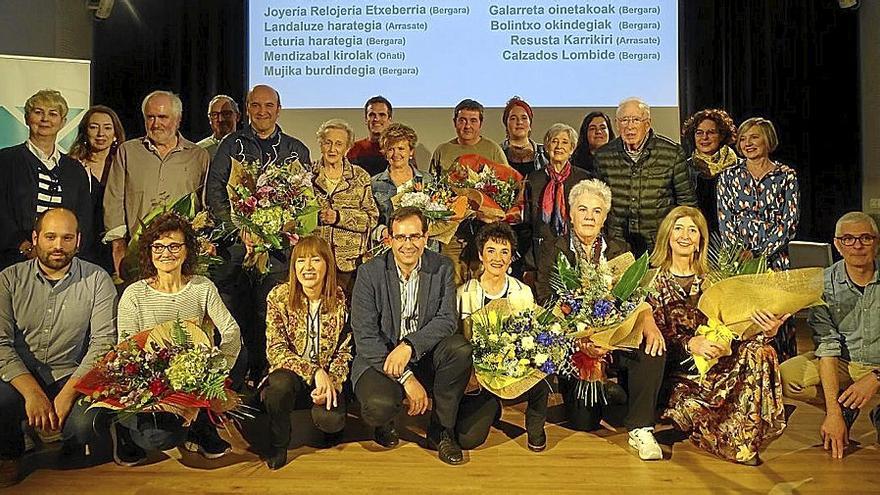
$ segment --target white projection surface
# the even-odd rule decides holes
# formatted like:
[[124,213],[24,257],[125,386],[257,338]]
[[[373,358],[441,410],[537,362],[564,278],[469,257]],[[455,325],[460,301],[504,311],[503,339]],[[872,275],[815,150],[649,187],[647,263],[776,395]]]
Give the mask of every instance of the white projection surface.
[[531,1],[433,0],[249,0],[248,5],[248,85],[268,84],[280,91],[284,107],[304,109],[360,108],[368,97],[381,93],[401,108],[449,108],[464,97],[475,97],[488,107],[501,107],[511,95],[521,95],[536,107],[614,107],[623,98],[636,95],[657,107],[678,107],[678,0],[587,1],[583,0]]

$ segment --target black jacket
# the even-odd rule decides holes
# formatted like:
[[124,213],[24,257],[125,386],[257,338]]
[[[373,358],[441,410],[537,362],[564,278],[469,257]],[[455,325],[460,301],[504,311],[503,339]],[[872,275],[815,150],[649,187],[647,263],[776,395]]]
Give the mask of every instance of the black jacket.
[[[38,185],[38,171],[41,166],[40,160],[23,144],[18,145],[0,150],[0,270],[26,259],[19,251],[20,244],[26,240],[31,240],[36,217],[36,212]],[[80,257],[92,261],[92,245],[95,237],[94,226],[94,208],[89,189],[89,177],[84,167],[80,163],[62,153],[56,169],[62,192],[61,207],[71,210],[77,215],[81,236]]]

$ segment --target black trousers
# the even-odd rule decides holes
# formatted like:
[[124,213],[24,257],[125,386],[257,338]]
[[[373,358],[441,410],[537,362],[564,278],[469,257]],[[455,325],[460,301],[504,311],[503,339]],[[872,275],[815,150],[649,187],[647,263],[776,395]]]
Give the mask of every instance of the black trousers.
[[[472,368],[472,346],[461,334],[453,334],[440,341],[431,352],[426,353],[419,361],[410,366],[415,376],[433,398],[433,406],[429,427],[429,433],[436,432],[440,429],[455,430],[460,405]],[[369,368],[357,381],[354,392],[361,405],[362,420],[371,427],[385,426],[393,422],[401,410],[405,395],[403,386],[377,369]]]
[[264,275],[242,267],[246,251],[242,244],[238,243],[217,252],[226,263],[212,268],[211,277],[217,286],[221,298],[240,327],[243,343],[247,351],[247,371],[253,381],[257,382],[264,376],[268,366],[266,355],[266,320],[267,296],[275,286],[288,280],[288,259],[284,254],[270,251],[270,272]]
[[[465,449],[474,449],[485,442],[496,416],[500,410],[501,404],[500,399],[483,388],[477,395],[465,395],[460,408],[456,433],[460,446]],[[546,421],[549,396],[551,392],[550,384],[545,379],[538,383],[529,390],[513,400],[515,402],[527,401],[527,407],[525,416],[526,430],[530,437],[538,435],[543,431]]]
[[291,414],[294,410],[310,407],[312,420],[317,429],[326,433],[338,433],[344,429],[346,420],[346,408],[345,395],[342,391],[337,394],[337,405],[329,410],[324,406],[313,405],[310,395],[315,386],[307,384],[304,379],[292,371],[281,369],[272,372],[268,375],[266,388],[263,393],[263,400],[269,416],[271,443],[273,447],[287,448],[290,442],[291,426]]
[[[109,452],[110,443],[109,436],[109,415],[98,408],[88,409],[77,398],[62,427],[62,438],[67,444],[74,443],[81,446],[88,444],[92,452]],[[8,382],[0,381],[0,459],[19,459],[24,453],[24,435],[21,425],[22,421],[27,419],[24,397]],[[47,385],[34,375],[50,402],[61,392],[69,377],[64,378]]]
[[180,445],[190,436],[200,438],[211,430],[216,431],[217,426],[212,423],[208,414],[205,410],[200,410],[196,418],[190,425],[186,426],[182,417],[170,412],[138,413],[122,418],[119,422],[120,426],[127,428],[132,440],[145,451],[162,450],[170,450]]
[[[653,427],[656,422],[657,403],[665,369],[666,355],[653,357],[644,352],[644,348],[630,351],[613,351],[613,365],[618,371],[621,384],[627,391],[628,397],[626,414],[623,425],[629,430],[644,427]],[[590,404],[582,398],[577,398],[577,388],[578,380],[559,377],[560,391],[564,402],[567,419],[574,430],[589,431],[597,429],[603,416],[603,406],[599,404]]]

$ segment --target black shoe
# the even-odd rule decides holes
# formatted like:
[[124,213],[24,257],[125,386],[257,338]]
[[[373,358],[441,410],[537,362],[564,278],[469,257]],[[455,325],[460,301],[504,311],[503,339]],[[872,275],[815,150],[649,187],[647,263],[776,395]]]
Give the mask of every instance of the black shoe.
[[270,447],[265,460],[268,468],[272,470],[277,470],[286,465],[288,461],[287,458],[287,449],[283,447]]
[[530,450],[534,452],[541,452],[545,450],[547,445],[547,440],[545,432],[543,428],[542,428],[539,433],[533,434],[529,431],[528,436],[527,445]]
[[113,451],[113,458],[115,463],[121,466],[134,466],[146,460],[147,456],[145,451],[133,441],[127,428],[114,422],[110,429]]
[[340,443],[344,435],[343,431],[333,433],[329,433],[323,432],[322,437],[321,448],[330,448],[334,447]]
[[386,448],[393,448],[399,444],[399,436],[393,424],[389,424],[385,426],[375,428],[374,437],[375,442]]
[[186,441],[183,446],[191,452],[196,452],[208,459],[216,459],[222,457],[231,450],[231,445],[220,437],[215,427],[196,428],[195,426],[188,431]]
[[20,459],[0,459],[0,488],[4,488],[12,486],[20,482]]
[[843,418],[847,427],[848,435],[852,428],[860,413],[860,409],[858,408],[841,407]]
[[880,406],[877,406],[870,412],[869,417],[877,433],[877,442],[880,443]]
[[442,462],[452,465],[461,465],[464,461],[462,450],[456,441],[453,433],[446,429],[440,432],[438,441],[433,440],[432,435],[428,435],[428,442],[430,447],[438,451],[438,456]]

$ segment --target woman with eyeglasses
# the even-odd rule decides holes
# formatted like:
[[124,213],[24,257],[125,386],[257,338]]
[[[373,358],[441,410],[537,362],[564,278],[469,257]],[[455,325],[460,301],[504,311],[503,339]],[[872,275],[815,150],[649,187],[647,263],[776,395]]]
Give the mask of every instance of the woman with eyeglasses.
[[318,226],[314,233],[328,242],[332,247],[336,257],[338,283],[346,295],[350,296],[354,281],[355,272],[368,248],[370,235],[378,220],[379,212],[372,192],[370,175],[362,168],[349,162],[345,156],[354,141],[354,132],[348,123],[340,119],[332,119],[323,123],[317,131],[317,140],[320,147],[321,157],[314,166],[314,188],[320,207]]
[[[770,159],[770,155],[778,146],[778,137],[774,125],[767,119],[757,117],[746,120],[738,128],[738,148],[743,158],[736,164],[725,169],[719,176],[717,184],[717,194],[719,228],[724,244],[743,248],[755,256],[766,256],[769,267],[775,270],[785,270],[789,268],[788,243],[795,238],[799,219],[799,188],[796,174],[793,168]],[[797,355],[793,325],[787,325],[776,336],[776,346],[781,360]]]
[[683,146],[693,151],[687,161],[689,173],[694,188],[698,206],[707,219],[710,234],[718,232],[718,222],[716,192],[716,184],[720,173],[737,162],[738,158],[731,146],[736,140],[736,127],[732,119],[723,109],[706,109],[698,112],[687,119],[682,128]]
[[[196,273],[199,250],[197,236],[189,222],[175,212],[168,212],[157,217],[147,226],[140,240],[139,258],[141,278],[126,288],[119,302],[117,324],[118,338],[120,342],[139,332],[173,320],[189,321],[203,327],[216,328],[220,336],[219,348],[223,353],[230,368],[235,364],[241,348],[240,329],[221,299],[215,285],[206,277]],[[147,458],[145,450],[166,450],[184,442],[185,448],[211,459],[219,458],[230,450],[230,444],[221,438],[206,413],[202,411],[190,427],[183,427],[182,417],[169,413],[141,413],[114,424],[114,460],[121,465],[135,465]]]

